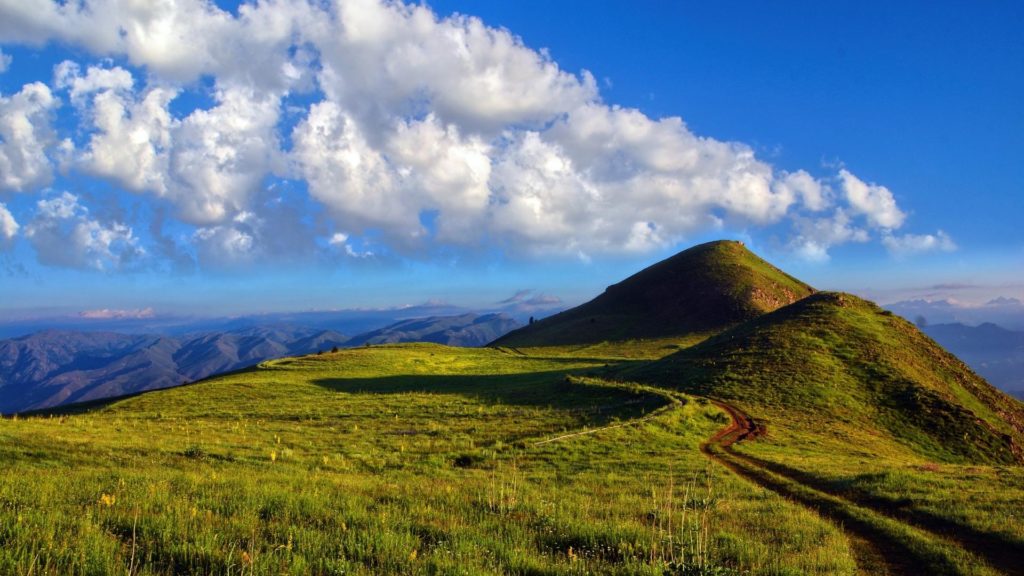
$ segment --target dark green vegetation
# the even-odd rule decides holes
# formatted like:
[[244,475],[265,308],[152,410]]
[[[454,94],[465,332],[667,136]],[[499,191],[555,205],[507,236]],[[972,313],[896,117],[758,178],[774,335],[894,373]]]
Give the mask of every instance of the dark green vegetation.
[[[270,362],[252,370],[120,401],[85,412],[0,420],[0,573],[67,574],[680,574],[688,575],[891,574],[1016,574],[1024,553],[1024,469],[1018,464],[1023,406],[998,392],[904,321],[850,295],[813,292],[731,242],[699,246],[617,285],[636,297],[657,294],[655,283],[671,282],[661,295],[680,328],[636,304],[612,288],[601,297],[605,318],[631,322],[616,337],[598,341],[590,330],[572,342],[563,328],[591,315],[571,312],[504,339],[493,349],[462,349],[433,345],[377,346]],[[727,427],[741,442],[730,444],[715,433]]]
[[516,330],[497,340],[494,345],[514,347],[556,346],[671,337],[684,339],[707,336],[788,304],[813,293],[812,288],[769,264],[748,250],[740,242],[720,241],[698,245],[654,265],[607,289],[604,293],[587,303]]

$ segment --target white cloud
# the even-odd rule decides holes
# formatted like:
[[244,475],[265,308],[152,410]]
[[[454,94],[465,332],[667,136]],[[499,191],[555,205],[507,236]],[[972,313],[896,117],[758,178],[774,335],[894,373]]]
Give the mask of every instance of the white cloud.
[[886,229],[895,229],[901,227],[906,216],[897,206],[894,196],[888,188],[872,183],[866,183],[843,168],[839,173],[843,191],[846,199],[853,210],[866,216],[872,225]]
[[114,91],[122,94],[131,92],[134,84],[134,80],[130,72],[120,67],[104,68],[93,66],[89,67],[86,74],[82,75],[78,64],[65,60],[56,66],[54,72],[55,85],[61,89],[68,89],[72,102],[77,106],[83,105],[86,97],[94,93],[102,91]]
[[242,221],[228,225],[224,225],[202,228],[196,231],[193,238],[197,248],[197,253],[200,263],[208,267],[229,267],[246,264],[253,262],[257,255],[254,233]]
[[10,246],[18,232],[19,226],[13,216],[4,203],[0,202],[0,249],[6,249]]
[[2,50],[0,50],[0,74],[6,72],[13,60],[12,55],[4,54]]
[[450,124],[444,127],[435,116],[431,115],[420,121],[401,121],[388,136],[386,147],[388,157],[401,176],[404,196],[418,205],[411,207],[417,211],[436,210],[439,214],[436,223],[438,240],[450,243],[472,243],[479,238],[482,222],[490,197],[488,183],[491,171],[490,146],[478,137],[463,138],[457,126]]
[[[841,170],[837,187],[802,170],[780,171],[756,157],[750,146],[695,135],[679,117],[652,119],[638,110],[605,105],[590,74],[563,71],[545,52],[532,49],[507,30],[490,28],[471,16],[440,18],[425,5],[376,0],[333,2],[270,0],[239,6],[236,16],[205,0],[155,2],[0,0],[0,42],[44,43],[55,40],[81,47],[100,58],[115,55],[136,68],[61,63],[54,71],[55,86],[63,88],[89,130],[73,166],[133,191],[167,200],[181,221],[200,227],[192,237],[200,262],[219,266],[311,249],[312,239],[338,229],[359,237],[370,232],[383,248],[402,254],[428,254],[435,244],[473,249],[495,247],[522,254],[552,253],[580,256],[655,250],[716,227],[765,227],[790,219],[798,232],[790,245],[808,257],[824,259],[830,246],[867,239],[866,227],[888,239],[906,218],[889,190]],[[49,146],[57,145],[47,113],[60,102],[38,83],[35,100],[48,104],[14,109],[0,118],[0,186],[29,190],[50,181]],[[269,175],[305,180],[313,202],[327,208],[321,230],[300,216],[275,217],[264,186]],[[214,105],[173,117],[170,103],[203,75],[212,79]],[[318,90],[323,97],[309,105],[289,96]],[[334,248],[354,250],[348,237]],[[2,131],[20,118],[21,129]]]
[[280,95],[239,87],[226,87],[216,91],[217,105],[209,110],[196,110],[174,127],[169,155],[169,169],[166,193],[176,204],[181,218],[190,223],[204,225],[222,222],[250,208],[250,202],[260,187],[264,176],[275,171],[284,171],[275,128],[279,118]]
[[899,235],[887,234],[882,237],[882,243],[891,253],[900,256],[936,251],[954,251],[957,247],[951,238],[944,231],[940,230],[933,234],[917,235],[913,234]]
[[814,178],[803,169],[796,172],[783,174],[775,183],[775,190],[784,198],[799,199],[804,207],[811,211],[820,211],[826,209],[830,204],[830,191],[827,185]]
[[130,309],[126,310],[120,309],[104,309],[86,310],[79,313],[80,318],[94,320],[125,319],[147,319],[155,317],[154,308],[148,307],[143,309]]
[[298,204],[285,200],[277,191],[276,185],[259,191],[252,211],[243,211],[235,215],[230,221],[198,228],[192,236],[199,264],[204,267],[230,269],[257,263],[284,266],[305,263],[316,257],[317,228],[309,225],[305,220],[306,215]]
[[54,266],[103,270],[128,268],[138,263],[145,254],[131,228],[120,222],[105,222],[91,217],[88,209],[80,204],[77,196],[66,191],[58,196],[38,201],[35,217],[25,227],[25,236],[30,241],[37,253],[39,261],[44,264]]
[[33,82],[22,87],[19,92],[9,97],[0,96],[0,190],[32,191],[49,183],[52,178],[51,161],[46,152],[57,143],[55,133],[51,125],[51,112],[60,105],[60,100],[54,97],[47,86],[39,82]]
[[538,125],[598,97],[596,86],[589,73],[580,78],[561,70],[547,55],[528,48],[508,31],[486,27],[478,18],[459,16],[441,20],[425,6],[409,6],[396,2],[356,0],[337,4],[336,23],[324,36],[313,38],[320,48],[324,69],[320,82],[331,100],[343,103],[366,121],[383,116],[383,123],[389,123],[392,116],[414,113],[423,108],[435,112],[444,124],[453,122],[470,131],[486,131],[493,133],[510,124]]
[[56,83],[60,87],[69,89],[71,100],[88,118],[95,130],[91,135],[86,149],[81,152],[78,161],[89,172],[112,179],[131,191],[140,192],[149,191],[163,196],[167,191],[167,150],[171,144],[170,130],[175,124],[167,109],[168,103],[178,94],[175,90],[157,87],[149,89],[137,96],[133,91],[134,79],[130,72],[121,68],[105,69],[90,66],[83,76],[78,65],[66,60],[55,68]]
[[112,179],[131,191],[148,192],[170,199],[177,208],[179,217],[192,224],[211,225],[228,221],[236,215],[251,208],[250,201],[258,190],[265,175],[283,167],[275,128],[279,118],[280,93],[262,92],[243,86],[220,87],[215,93],[216,105],[208,109],[197,109],[181,120],[174,119],[169,112],[169,103],[179,94],[177,89],[154,85],[138,93],[131,91],[135,81],[129,72],[121,68],[105,69],[90,66],[84,76],[76,64],[63,61],[54,72],[58,85],[69,89],[72,101],[87,114],[95,130],[79,159],[85,170]]
[[796,218],[797,235],[790,241],[790,248],[803,258],[812,261],[826,261],[830,258],[828,251],[831,247],[852,242],[866,243],[870,238],[867,231],[853,225],[850,217],[844,210],[838,209],[830,217],[818,218]]
[[358,232],[374,227],[382,228],[401,240],[423,235],[416,210],[404,204],[395,173],[382,153],[370,144],[353,117],[333,102],[325,101],[312,106],[306,119],[296,127],[293,136],[294,147],[292,156],[300,173],[308,182],[311,195],[330,209],[341,228]]

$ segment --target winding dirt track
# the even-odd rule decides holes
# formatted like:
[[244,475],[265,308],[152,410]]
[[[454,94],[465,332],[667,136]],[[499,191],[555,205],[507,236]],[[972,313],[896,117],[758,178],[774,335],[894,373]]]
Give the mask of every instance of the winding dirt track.
[[[700,446],[706,456],[752,482],[808,507],[818,514],[839,524],[849,538],[858,567],[863,574],[915,575],[922,574],[922,566],[935,565],[936,560],[923,558],[895,533],[882,527],[887,523],[902,523],[927,533],[931,536],[960,546],[987,560],[990,565],[1008,574],[1024,574],[1021,557],[1016,549],[1004,549],[990,541],[984,542],[959,529],[916,521],[879,505],[852,501],[820,482],[811,482],[797,471],[738,452],[732,448],[736,443],[762,435],[766,431],[753,418],[728,403],[712,400],[714,404],[729,414],[731,422]],[[959,574],[963,571],[951,564],[937,567],[944,574]],[[884,516],[883,522],[868,520],[872,516]]]

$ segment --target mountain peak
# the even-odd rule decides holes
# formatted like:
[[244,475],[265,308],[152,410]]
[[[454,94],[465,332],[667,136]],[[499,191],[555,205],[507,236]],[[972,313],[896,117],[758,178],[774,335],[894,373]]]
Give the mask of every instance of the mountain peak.
[[722,240],[697,245],[653,265],[606,289],[601,295],[587,303],[545,319],[511,333],[493,344],[505,346],[535,346],[576,344],[717,333],[726,328],[751,319],[812,294],[814,289],[779,270],[750,251],[742,242]]

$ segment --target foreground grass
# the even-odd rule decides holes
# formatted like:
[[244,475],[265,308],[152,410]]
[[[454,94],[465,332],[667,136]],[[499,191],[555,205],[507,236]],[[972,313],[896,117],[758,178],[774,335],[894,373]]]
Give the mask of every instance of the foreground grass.
[[588,378],[610,362],[602,358],[530,357],[500,351],[409,345],[375,347],[268,363],[261,368],[189,386],[124,400],[88,413],[0,420],[0,573],[43,574],[492,574],[853,574],[855,569],[847,540],[836,526],[707,462],[696,447],[727,420],[717,408],[701,401]]

